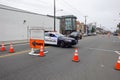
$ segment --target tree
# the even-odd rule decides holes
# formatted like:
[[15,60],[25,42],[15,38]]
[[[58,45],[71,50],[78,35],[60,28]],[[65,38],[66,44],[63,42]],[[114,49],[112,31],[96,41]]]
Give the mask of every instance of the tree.
[[120,31],[120,22],[117,26],[119,29]]
[[95,28],[93,26],[91,32],[92,33],[96,32],[95,31]]

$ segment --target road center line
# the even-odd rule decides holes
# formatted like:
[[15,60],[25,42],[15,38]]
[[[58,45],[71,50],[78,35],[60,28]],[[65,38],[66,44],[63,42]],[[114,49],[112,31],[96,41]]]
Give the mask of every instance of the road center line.
[[11,56],[21,54],[28,52],[30,52],[30,50],[26,50],[24,51],[17,52],[15,53],[11,53],[4,55],[0,56],[0,58],[10,57]]
[[[0,58],[10,57],[11,56],[20,54],[27,53],[28,53],[32,50],[24,50],[26,51],[22,51],[13,53],[9,53],[5,55],[1,55]],[[49,48],[47,47],[49,46],[45,47],[45,48]]]

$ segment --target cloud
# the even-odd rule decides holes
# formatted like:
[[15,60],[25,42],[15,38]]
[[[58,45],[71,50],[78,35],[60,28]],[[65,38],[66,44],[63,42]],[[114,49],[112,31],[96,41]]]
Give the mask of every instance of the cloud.
[[[111,27],[115,27],[116,25],[117,24],[113,21],[116,19],[118,19],[119,15],[118,16],[120,9],[120,0],[56,0],[56,10],[63,9],[62,13],[61,11],[60,11],[55,14],[60,15],[69,15],[73,14],[73,15],[77,16],[80,21],[84,22],[84,16],[87,15],[88,17],[87,16],[87,20],[88,24],[90,22],[97,22],[97,23],[102,25],[107,28]],[[54,11],[53,6],[54,8],[53,1],[55,0],[1,0],[0,3],[8,5],[14,7],[30,11],[42,14],[49,14],[53,15],[53,9]]]

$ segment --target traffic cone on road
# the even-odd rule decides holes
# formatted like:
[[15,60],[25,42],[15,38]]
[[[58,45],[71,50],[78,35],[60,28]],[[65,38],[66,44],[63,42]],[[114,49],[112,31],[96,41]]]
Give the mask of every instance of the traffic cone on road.
[[42,45],[40,48],[40,57],[44,57],[45,56],[44,51],[44,49]]
[[10,45],[10,50],[9,51],[10,53],[14,53],[14,49],[12,43]]
[[6,46],[5,48],[4,42],[2,42],[1,51],[5,51],[6,50]]
[[118,61],[117,61],[115,69],[118,70],[120,70],[120,57],[119,55]]
[[74,56],[72,61],[77,62],[81,61],[79,59],[78,52],[78,48],[76,48],[75,51]]

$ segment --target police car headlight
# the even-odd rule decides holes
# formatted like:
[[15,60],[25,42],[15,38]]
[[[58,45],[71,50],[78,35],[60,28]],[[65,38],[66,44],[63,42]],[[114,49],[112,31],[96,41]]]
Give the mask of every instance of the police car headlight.
[[70,42],[73,40],[66,40],[64,41]]

